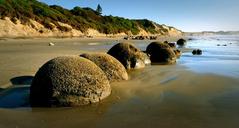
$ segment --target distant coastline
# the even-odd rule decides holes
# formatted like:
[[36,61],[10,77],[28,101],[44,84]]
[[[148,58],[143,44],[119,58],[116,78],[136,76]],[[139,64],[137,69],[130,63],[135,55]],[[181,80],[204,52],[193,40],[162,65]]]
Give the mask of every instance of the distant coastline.
[[221,35],[239,35],[239,31],[204,31],[200,32],[185,32],[184,34],[188,36],[206,36]]

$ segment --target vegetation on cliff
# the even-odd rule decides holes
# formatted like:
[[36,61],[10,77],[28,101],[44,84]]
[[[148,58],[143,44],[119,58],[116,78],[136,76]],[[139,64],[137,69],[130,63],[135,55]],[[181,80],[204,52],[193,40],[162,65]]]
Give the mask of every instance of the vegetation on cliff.
[[[142,29],[153,34],[162,32],[157,30],[153,22],[146,19],[140,20],[132,20],[119,17],[111,16],[103,16],[97,11],[90,8],[82,8],[77,6],[70,10],[57,5],[52,5],[50,6],[44,3],[40,2],[36,0],[0,0],[0,18],[4,19],[6,17],[10,17],[12,22],[16,22],[18,18],[22,24],[30,25],[34,28],[34,24],[31,24],[30,19],[34,20],[40,23],[50,30],[56,26],[59,30],[66,32],[72,30],[65,26],[62,26],[58,23],[61,22],[69,25],[73,28],[85,32],[90,28],[97,30],[101,33],[110,34],[124,33],[129,34],[131,33],[135,35],[139,33],[141,28]],[[167,29],[162,31],[167,32]],[[163,28],[157,24],[157,26]]]

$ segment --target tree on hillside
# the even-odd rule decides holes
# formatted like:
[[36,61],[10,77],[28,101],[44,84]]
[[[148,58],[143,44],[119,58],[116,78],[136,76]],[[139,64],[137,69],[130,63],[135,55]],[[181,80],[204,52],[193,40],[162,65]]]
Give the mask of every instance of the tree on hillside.
[[102,6],[101,8],[100,4],[98,4],[96,10],[96,11],[100,16],[102,13]]

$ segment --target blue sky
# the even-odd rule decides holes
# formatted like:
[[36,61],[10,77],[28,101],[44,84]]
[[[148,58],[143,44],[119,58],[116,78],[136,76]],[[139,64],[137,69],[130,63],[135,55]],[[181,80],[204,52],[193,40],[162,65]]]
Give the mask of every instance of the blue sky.
[[168,25],[173,26],[186,32],[205,31],[211,31],[230,30],[239,31],[239,0],[38,0],[50,5],[54,4],[62,6],[66,8],[71,9],[76,6],[85,7],[92,7],[94,10],[99,3],[103,9],[103,15],[108,15],[119,16],[132,19],[141,19],[146,18],[154,21],[160,24],[164,24]]

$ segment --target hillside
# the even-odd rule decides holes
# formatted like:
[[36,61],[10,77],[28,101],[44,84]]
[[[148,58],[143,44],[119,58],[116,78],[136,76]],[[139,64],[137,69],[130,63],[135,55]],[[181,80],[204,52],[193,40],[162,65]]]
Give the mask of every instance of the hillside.
[[163,35],[176,36],[181,34],[181,32],[175,28],[164,25],[160,25],[154,22],[150,21],[146,19],[138,20],[132,20],[119,17],[111,16],[103,16],[94,10],[90,8],[86,8],[76,7],[70,10],[64,8],[57,5],[52,5],[50,6],[36,0],[0,0],[0,37],[31,36],[82,36],[86,35],[87,36],[91,35],[94,36],[117,35]]

